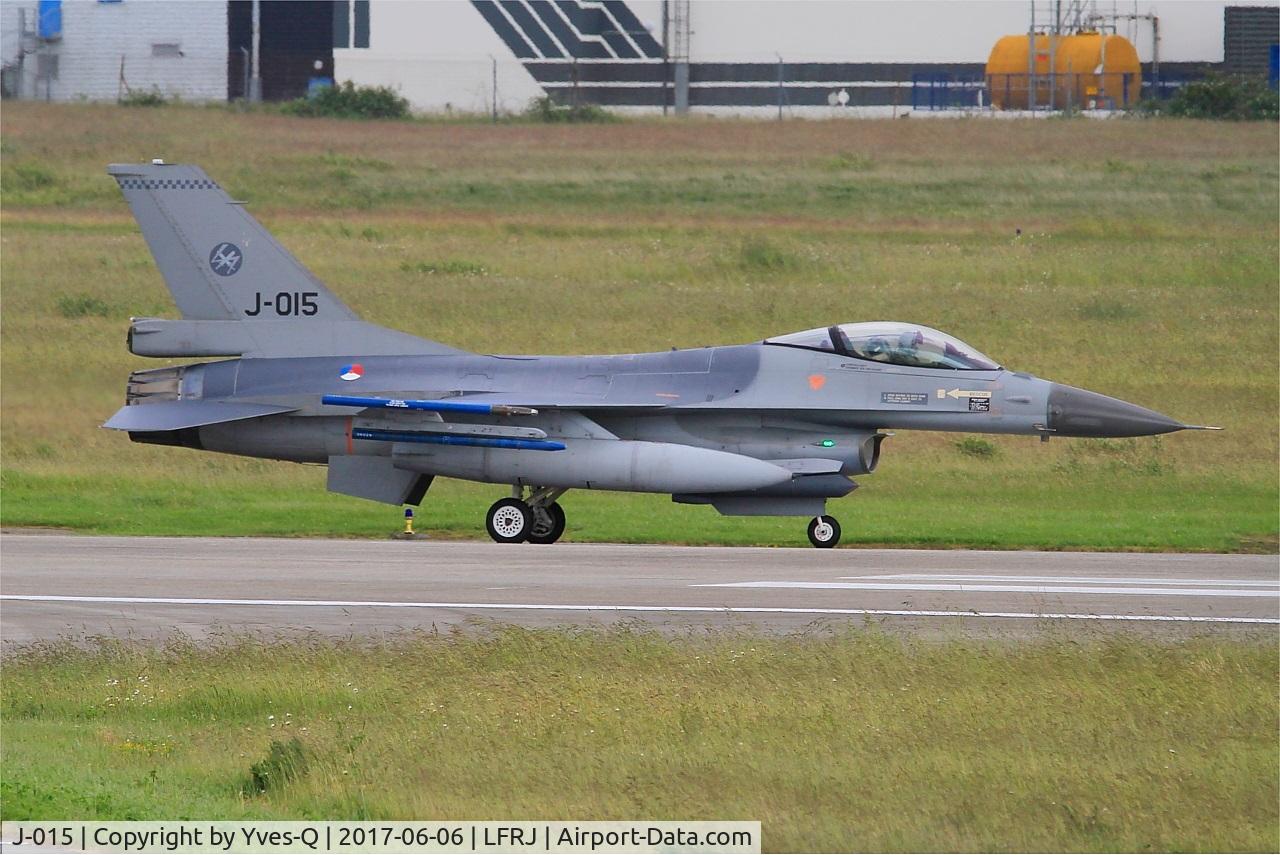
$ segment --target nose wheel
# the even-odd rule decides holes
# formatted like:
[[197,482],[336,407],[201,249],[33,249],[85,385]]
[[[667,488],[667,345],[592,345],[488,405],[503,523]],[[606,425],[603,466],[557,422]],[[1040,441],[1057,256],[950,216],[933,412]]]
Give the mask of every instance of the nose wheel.
[[841,535],[841,528],[837,520],[833,517],[824,515],[813,518],[807,527],[808,538],[813,546],[819,548],[832,548],[839,542]]
[[566,525],[566,514],[556,500],[565,490],[554,488],[534,489],[526,499],[519,498],[524,488],[516,487],[517,496],[496,501],[490,508],[486,516],[486,529],[493,540],[499,543],[511,543],[528,542],[538,544],[554,544],[564,533]]

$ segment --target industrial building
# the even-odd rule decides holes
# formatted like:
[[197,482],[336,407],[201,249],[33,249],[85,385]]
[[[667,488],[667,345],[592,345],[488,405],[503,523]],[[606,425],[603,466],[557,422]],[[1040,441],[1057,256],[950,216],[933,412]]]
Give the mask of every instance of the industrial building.
[[[1037,107],[1129,106],[1139,97],[1212,70],[1268,75],[1280,37],[1280,4],[1275,0],[1150,2],[1146,0],[966,0],[824,2],[820,0],[450,0],[446,2],[396,2],[392,0],[158,0],[14,0],[0,4],[0,46],[6,96],[55,100],[114,100],[136,90],[196,101],[242,98],[288,99],[333,79],[395,87],[419,112],[519,112],[534,98],[548,96],[560,103],[589,103],[626,111],[830,115],[872,108],[906,110],[988,107],[991,103]],[[998,81],[990,79],[998,42],[1021,35],[1021,60],[1006,58]],[[1079,41],[1058,51],[1058,35],[1093,34],[1120,39],[1082,49]],[[1136,52],[1135,65],[1111,73],[1118,55],[1121,41]],[[1045,35],[1044,48],[1036,46],[1032,31]],[[1088,57],[1101,50],[1096,69]]]

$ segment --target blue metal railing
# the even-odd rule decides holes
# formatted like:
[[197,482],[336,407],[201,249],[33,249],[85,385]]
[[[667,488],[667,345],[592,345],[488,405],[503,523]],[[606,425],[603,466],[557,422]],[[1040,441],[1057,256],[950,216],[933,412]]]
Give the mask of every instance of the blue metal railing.
[[932,111],[954,109],[971,109],[987,105],[989,101],[983,91],[986,85],[984,79],[976,77],[958,78],[950,72],[928,72],[924,73],[913,73],[911,99],[913,110],[923,110]]

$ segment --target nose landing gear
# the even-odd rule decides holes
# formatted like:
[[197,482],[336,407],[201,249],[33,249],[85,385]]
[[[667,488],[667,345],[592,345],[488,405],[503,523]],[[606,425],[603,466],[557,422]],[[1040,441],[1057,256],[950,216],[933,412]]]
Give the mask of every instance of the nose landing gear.
[[838,522],[834,517],[823,515],[812,519],[808,527],[808,538],[813,546],[819,548],[832,548],[839,542],[841,535],[841,528]]
[[513,496],[494,503],[486,515],[486,529],[494,541],[501,543],[513,543],[526,542],[541,544],[555,543],[563,534],[566,524],[566,514],[556,499],[566,491],[562,488],[533,488],[527,498],[522,498],[524,489],[518,485],[513,490]]

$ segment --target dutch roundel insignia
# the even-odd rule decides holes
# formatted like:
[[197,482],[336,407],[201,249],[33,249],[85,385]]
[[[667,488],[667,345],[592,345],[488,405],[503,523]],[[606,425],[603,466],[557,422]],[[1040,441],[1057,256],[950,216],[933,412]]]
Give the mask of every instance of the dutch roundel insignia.
[[350,364],[343,367],[340,375],[340,379],[346,381],[353,381],[358,379],[363,376],[364,370],[361,364]]

